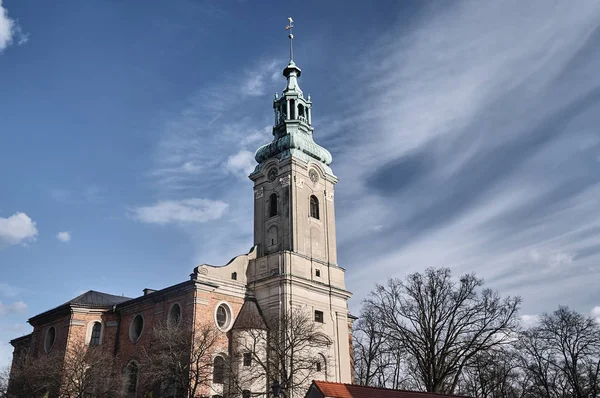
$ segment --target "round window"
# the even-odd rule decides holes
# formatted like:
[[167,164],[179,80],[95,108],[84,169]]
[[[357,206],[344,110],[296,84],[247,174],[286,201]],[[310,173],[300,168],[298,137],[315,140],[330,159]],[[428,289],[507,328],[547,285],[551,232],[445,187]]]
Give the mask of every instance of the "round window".
[[54,345],[56,338],[56,331],[54,327],[52,325],[46,332],[46,334],[44,342],[44,348],[46,352],[50,351]]
[[142,316],[143,315],[136,315],[133,319],[130,325],[129,332],[130,338],[133,343],[137,342],[141,336],[144,326],[144,320]]
[[216,309],[215,318],[216,323],[219,329],[224,330],[228,328],[231,322],[231,310],[229,306],[225,303],[221,303]]

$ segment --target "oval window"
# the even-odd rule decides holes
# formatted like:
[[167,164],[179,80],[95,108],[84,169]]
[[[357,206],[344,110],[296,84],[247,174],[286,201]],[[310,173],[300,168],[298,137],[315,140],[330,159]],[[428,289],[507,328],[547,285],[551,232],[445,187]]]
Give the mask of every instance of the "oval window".
[[142,316],[143,315],[136,315],[133,319],[130,325],[129,332],[131,341],[134,343],[138,341],[143,331],[144,325],[144,320]]
[[217,307],[215,316],[215,320],[217,325],[219,329],[224,330],[228,328],[231,322],[231,311],[228,305],[223,303]]
[[55,343],[56,337],[56,332],[55,328],[52,326],[47,330],[44,342],[44,348],[47,353],[51,350]]

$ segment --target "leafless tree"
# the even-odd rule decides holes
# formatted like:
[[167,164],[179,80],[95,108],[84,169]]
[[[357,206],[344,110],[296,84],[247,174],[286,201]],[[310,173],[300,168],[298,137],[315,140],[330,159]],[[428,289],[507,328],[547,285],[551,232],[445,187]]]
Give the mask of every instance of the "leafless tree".
[[430,392],[453,393],[459,383],[463,370],[472,363],[476,355],[510,343],[513,330],[517,330],[518,322],[517,315],[521,300],[519,297],[502,298],[490,289],[482,289],[483,281],[472,274],[463,275],[456,281],[451,276],[451,271],[446,268],[437,269],[429,268],[423,274],[417,273],[408,276],[404,282],[398,279],[389,279],[386,286],[378,285],[366,301],[366,305],[371,306],[376,315],[381,320],[384,337],[392,341],[404,350],[409,366],[413,367],[416,376],[424,389]]
[[30,397],[42,397],[49,393],[54,395],[58,394],[62,376],[62,372],[60,368],[55,365],[62,360],[57,352],[36,356],[32,355],[29,351],[23,348],[13,362],[13,367],[11,368],[9,388],[6,396],[11,398]]
[[274,314],[263,316],[256,313],[255,317],[262,317],[249,323],[255,325],[264,324],[263,328],[255,327],[236,331],[234,346],[231,361],[231,387],[235,393],[246,390],[250,390],[249,386],[259,385],[258,389],[252,390],[251,394],[263,396],[270,391],[270,385],[275,381],[279,383],[283,397],[291,397],[299,394],[303,395],[313,379],[325,379],[329,360],[329,349],[332,341],[324,334],[320,323],[315,321],[311,313],[303,308],[295,308],[281,314]]
[[160,390],[160,394],[167,394],[179,397],[185,396],[192,398],[197,396],[201,389],[210,385],[212,378],[212,355],[218,340],[218,333],[211,324],[194,328],[190,322],[182,320],[177,323],[167,322],[160,323],[154,327],[152,334],[152,342],[142,355],[141,365],[144,385]]
[[396,389],[407,386],[408,373],[405,368],[406,364],[404,360],[403,349],[392,341],[385,337],[383,325],[372,306],[366,305],[362,308],[360,317],[354,326],[353,333],[354,367],[356,384]]
[[60,397],[71,398],[99,398],[119,396],[122,392],[123,384],[121,376],[121,372],[115,370],[114,358],[111,352],[100,346],[90,346],[82,345],[80,346],[73,346],[68,349],[65,354],[63,367],[61,372]]
[[598,396],[600,392],[600,327],[593,318],[586,317],[566,307],[560,307],[551,314],[543,314],[538,325],[523,332],[519,345],[524,371],[528,377],[529,382],[527,388],[529,397],[546,397],[550,398],[567,397],[581,398]]
[[6,398],[7,396],[8,384],[10,371],[11,370],[7,367],[0,369],[0,398]]
[[524,385],[524,374],[521,370],[519,364],[519,356],[514,347],[509,346],[505,346],[478,353],[463,371],[457,390],[458,393],[469,396],[487,398],[519,398],[524,397],[525,392]]

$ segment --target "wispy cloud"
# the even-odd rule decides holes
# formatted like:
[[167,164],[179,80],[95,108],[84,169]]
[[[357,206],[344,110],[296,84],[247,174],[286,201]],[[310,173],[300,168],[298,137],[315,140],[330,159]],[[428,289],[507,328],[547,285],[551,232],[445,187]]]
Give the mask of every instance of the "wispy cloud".
[[7,218],[0,217],[0,248],[12,245],[23,244],[35,241],[36,236],[38,235],[38,231],[36,227],[36,224],[27,214],[18,212]]
[[132,211],[133,217],[141,222],[162,225],[172,223],[202,223],[221,218],[229,206],[222,201],[197,198],[177,200],[160,201],[153,205],[136,207]]
[[3,7],[3,1],[0,0],[0,54],[10,45],[14,43],[18,45],[26,43],[28,39],[28,34],[26,34],[22,31],[21,27],[17,21],[9,17],[7,9]]
[[[600,175],[595,172],[600,148],[596,126],[600,112],[600,87],[593,71],[600,68],[600,56],[595,49],[600,42],[600,5],[594,1],[582,2],[578,8],[544,1],[488,3],[465,1],[445,7],[428,7],[409,25],[394,25],[352,69],[353,85],[340,85],[336,97],[346,99],[341,111],[320,122],[325,140],[334,153],[333,169],[341,179],[336,197],[340,259],[348,269],[348,284],[360,300],[372,286],[364,280],[377,280],[375,275],[401,275],[430,266],[452,266],[456,272],[476,271],[492,286],[507,293],[524,295],[527,311],[552,310],[547,303],[572,303],[589,308],[586,296],[567,296],[568,286],[592,287],[591,280],[600,277],[600,223],[591,215],[599,213]],[[362,227],[366,224],[381,226],[381,231]],[[359,264],[370,263],[368,270]]]
[[22,301],[18,301],[10,304],[3,304],[0,300],[0,316],[4,316],[9,314],[26,312],[28,308],[27,304]]
[[58,232],[56,236],[58,240],[64,243],[70,242],[71,238],[71,233],[67,231],[61,231],[63,232]]
[[0,283],[0,296],[9,297],[14,297],[18,295],[20,291],[20,289],[14,286],[4,283]]

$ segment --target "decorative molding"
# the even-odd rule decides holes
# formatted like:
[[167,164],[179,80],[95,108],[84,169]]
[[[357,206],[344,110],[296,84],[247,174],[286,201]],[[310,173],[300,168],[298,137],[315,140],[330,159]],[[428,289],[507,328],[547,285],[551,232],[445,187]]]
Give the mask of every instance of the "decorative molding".
[[296,177],[295,178],[295,183],[297,187],[302,188],[303,188],[304,184],[304,180],[302,178]]
[[73,319],[71,320],[70,320],[68,324],[71,326],[84,326],[86,325],[86,321],[85,320],[81,320]]
[[264,191],[263,187],[261,187],[255,191],[255,199],[259,199],[263,197],[264,195]]
[[197,297],[193,300],[188,302],[187,305],[207,305],[209,304],[209,300],[204,298]]
[[282,187],[286,187],[290,185],[291,180],[291,176],[289,175],[284,176],[286,177],[282,177],[281,176],[280,181]]
[[200,268],[198,271],[199,274],[203,275],[207,275],[208,273],[208,269],[206,268]]
[[334,192],[332,191],[325,191],[325,196],[326,200],[331,201],[333,201],[334,196]]

